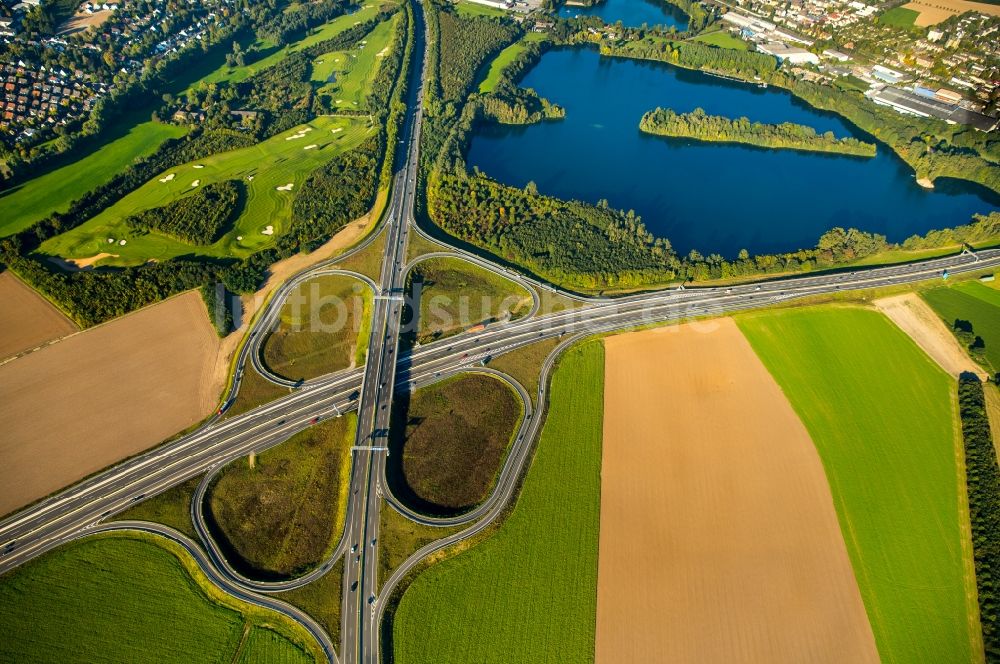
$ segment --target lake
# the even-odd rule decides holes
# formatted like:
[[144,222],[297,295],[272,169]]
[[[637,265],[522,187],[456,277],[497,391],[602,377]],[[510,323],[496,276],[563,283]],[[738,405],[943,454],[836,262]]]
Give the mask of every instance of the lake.
[[781,89],[764,89],[662,64],[604,57],[588,47],[550,50],[520,83],[567,109],[566,119],[522,127],[480,125],[474,132],[466,162],[500,181],[520,187],[533,180],[542,194],[594,202],[604,198],[615,208],[636,210],[652,233],[670,240],[684,254],[691,249],[733,257],[743,247],[754,253],[787,251],[813,247],[821,234],[836,225],[886,234],[891,241],[900,241],[913,234],[968,222],[973,213],[1000,209],[1000,197],[980,186],[956,180],[937,180],[934,191],[917,186],[911,169],[884,145],[879,144],[877,157],[869,159],[663,138],[641,134],[637,125],[645,112],[659,106],[686,113],[700,106],[708,113],[769,123],[788,121],[872,141],[836,115],[816,111]]
[[649,26],[660,25],[666,27],[675,27],[679,32],[687,29],[687,16],[679,8],[658,0],[605,0],[598,4],[590,7],[568,6],[564,5],[558,9],[559,17],[572,18],[579,16],[595,16],[601,18],[605,23],[613,24],[620,20],[624,26],[639,27],[645,24]]

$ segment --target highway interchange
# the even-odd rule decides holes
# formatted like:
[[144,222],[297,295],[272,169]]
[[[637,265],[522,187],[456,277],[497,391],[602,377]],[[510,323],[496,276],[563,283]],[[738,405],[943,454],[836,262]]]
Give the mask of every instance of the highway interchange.
[[[365,367],[335,373],[294,387],[289,395],[237,416],[211,418],[200,429],[108,469],[0,521],[0,574],[69,541],[94,532],[137,527],[172,539],[189,550],[212,581],[234,596],[286,613],[313,633],[331,661],[376,663],[379,659],[379,630],[388,600],[408,573],[430,553],[478,533],[499,517],[510,503],[543,420],[524,388],[508,377],[481,366],[484,360],[544,339],[563,339],[544,363],[536,407],[544,405],[545,378],[564,347],[585,336],[640,326],[722,314],[837,292],[906,284],[1000,265],[1000,248],[895,266],[790,278],[725,287],[664,290],[618,298],[591,298],[559,293],[578,302],[577,306],[552,313],[540,311],[538,293],[558,290],[459,249],[452,254],[526,285],[534,293],[535,303],[527,317],[406,350],[399,343],[410,232],[425,235],[414,220],[424,57],[416,57],[403,136],[403,160],[393,182],[391,198],[380,230],[350,252],[311,268],[281,287],[248,329],[225,406],[231,404],[247,367],[282,385],[282,379],[269,373],[261,361],[261,344],[276,320],[286,296],[301,282],[325,273],[345,273],[335,265],[385,235],[384,256],[378,282],[356,274],[373,290],[372,333]],[[228,563],[206,529],[200,506],[210,478],[231,460],[274,446],[316,422],[357,409],[358,433],[354,453],[345,528],[332,556],[312,572],[292,581],[262,583],[241,577]],[[448,519],[429,518],[412,512],[393,496],[386,480],[387,435],[395,389],[411,390],[467,370],[487,371],[510,383],[526,406],[523,422],[491,496],[471,513]],[[413,555],[380,586],[378,576],[379,511],[383,502],[410,518],[429,525],[468,525],[464,530],[430,544]],[[136,503],[192,478],[204,475],[192,506],[192,517],[205,549],[165,526],[133,522],[102,523]],[[309,616],[267,594],[302,586],[324,575],[341,556],[345,559],[339,649]],[[419,20],[419,3],[414,3],[414,12]]]

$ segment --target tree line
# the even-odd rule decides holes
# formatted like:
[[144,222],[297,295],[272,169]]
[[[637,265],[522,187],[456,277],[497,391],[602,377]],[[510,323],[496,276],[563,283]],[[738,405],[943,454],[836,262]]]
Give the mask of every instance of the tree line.
[[992,439],[985,401],[984,386],[974,374],[964,374],[958,382],[958,396],[964,444],[969,506],[973,548],[983,640],[987,661],[1000,661],[1000,469]]
[[831,130],[819,135],[812,127],[793,123],[768,124],[750,121],[746,116],[735,119],[709,115],[700,107],[689,113],[677,113],[670,109],[657,108],[644,114],[639,125],[642,131],[651,134],[669,137],[689,138],[701,141],[736,143],[768,148],[779,148],[870,157],[875,157],[876,145],[850,137],[837,138]]

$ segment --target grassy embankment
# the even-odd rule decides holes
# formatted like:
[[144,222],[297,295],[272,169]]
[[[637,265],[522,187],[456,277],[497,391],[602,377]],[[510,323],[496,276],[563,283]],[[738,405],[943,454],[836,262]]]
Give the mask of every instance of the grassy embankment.
[[155,522],[171,527],[196,541],[198,537],[191,521],[191,501],[194,493],[202,478],[198,476],[183,483],[173,486],[162,493],[141,502],[113,517],[112,521],[134,520]]
[[520,53],[524,51],[528,43],[541,41],[547,38],[546,34],[530,32],[516,42],[505,48],[491,61],[485,76],[478,86],[479,93],[487,93],[493,91],[500,81],[504,69],[511,64]]
[[548,356],[563,339],[553,338],[539,341],[499,356],[489,364],[490,367],[508,374],[522,384],[534,401],[536,397],[540,380],[541,367],[544,361]]
[[[319,117],[312,121],[250,147],[216,154],[200,160],[171,167],[80,226],[43,243],[40,252],[66,258],[87,258],[103,252],[118,255],[102,260],[101,265],[137,265],[152,259],[161,260],[186,255],[213,257],[244,257],[273,244],[275,238],[285,232],[290,221],[293,197],[312,171],[336,155],[354,148],[374,132],[361,118]],[[200,186],[232,179],[243,180],[247,190],[246,201],[232,227],[215,243],[205,246],[190,244],[157,232],[138,234],[129,229],[125,217],[152,208],[161,207],[195,190],[194,182]],[[289,184],[294,187],[290,190],[278,190]],[[126,240],[128,245],[120,246],[119,240]]]
[[745,314],[737,318],[740,328],[784,391],[809,432],[823,461],[847,547],[881,656],[884,661],[973,661],[982,655],[975,586],[954,384],[908,337],[877,312],[851,307],[831,306],[802,308]]
[[0,639],[0,660],[34,662],[101,661],[148,661],[151,657],[160,662],[233,661],[305,662],[322,660],[322,653],[314,639],[297,624],[277,613],[236,600],[212,585],[182,547],[158,537],[137,532],[96,536],[70,543],[0,578],[0,616],[4,637]]
[[343,369],[364,364],[370,331],[370,314],[373,294],[367,285],[354,278],[340,275],[325,275],[303,282],[291,293],[281,309],[279,327],[264,341],[263,352],[265,364],[275,373],[291,380],[306,380]]
[[256,456],[252,467],[248,458],[241,458],[228,465],[219,475],[210,489],[207,498],[213,528],[234,565],[249,572],[271,577],[294,576],[314,567],[328,555],[336,544],[343,527],[349,490],[350,449],[355,437],[356,418],[353,413],[318,424]]
[[0,205],[4,212],[0,221],[0,237],[18,232],[53,212],[65,212],[72,201],[98,186],[105,183],[136,159],[153,153],[165,139],[181,137],[187,132],[186,128],[149,121],[148,114],[143,114],[144,122],[129,114],[117,121],[127,129],[80,158],[0,193]]
[[391,20],[380,22],[364,39],[359,42],[358,47],[347,51],[338,51],[325,53],[314,59],[312,65],[311,80],[321,84],[315,94],[329,97],[333,100],[335,108],[353,111],[364,110],[380,62],[388,54],[389,42],[402,15],[397,13]]
[[511,388],[497,378],[482,373],[457,376],[417,390],[407,396],[397,393],[398,404],[390,443],[393,449],[388,461],[396,495],[416,509],[431,513],[448,513],[464,511],[482,502],[491,492],[523,414],[521,402]]
[[321,625],[335,644],[340,644],[340,631],[341,599],[344,559],[340,557],[325,575],[299,588],[275,594],[277,598],[286,601],[303,610]]
[[418,341],[424,343],[456,334],[474,325],[502,320],[509,314],[512,321],[530,311],[532,299],[530,294],[521,286],[507,279],[459,259],[449,258],[432,258],[418,264],[411,271],[412,282],[422,281],[419,298]]
[[392,625],[394,660],[408,664],[464,662],[584,662],[592,660],[595,634],[603,393],[603,347],[597,342],[568,350],[552,379],[549,413],[536,452],[516,504],[507,520],[484,542],[421,573],[403,596]]

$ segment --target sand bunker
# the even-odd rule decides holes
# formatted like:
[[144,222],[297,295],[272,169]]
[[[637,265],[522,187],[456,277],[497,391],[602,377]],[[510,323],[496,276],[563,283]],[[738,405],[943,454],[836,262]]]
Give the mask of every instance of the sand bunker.
[[[69,258],[64,260],[64,264],[68,265],[72,269],[83,270],[92,268],[96,263],[105,258],[112,257],[116,258],[120,255],[102,252],[86,258]],[[119,244],[124,244],[126,240],[121,240]]]
[[954,377],[965,371],[977,373],[984,379],[989,375],[971,360],[940,318],[920,297],[913,293],[874,300],[873,304],[902,330],[942,368]]
[[200,169],[204,168],[204,166],[200,164],[196,164],[198,165],[193,165],[193,168],[196,169]]
[[277,192],[278,191],[291,191],[294,185],[293,183],[286,183],[288,184],[276,187]]
[[191,184],[191,187],[198,187],[200,184],[200,180],[195,179]]
[[164,177],[159,179],[159,182],[164,183],[170,182],[171,181],[175,178],[175,174],[171,173]]
[[331,132],[333,134],[339,133],[339,132],[343,131],[343,128],[334,128],[336,129],[332,129]]
[[380,51],[376,54],[376,57],[385,57],[389,51],[389,47],[387,46]]
[[318,145],[316,144],[311,144],[309,145],[304,147],[303,149],[305,150],[309,150],[318,148]]
[[268,236],[273,235],[274,231],[274,229],[273,225],[268,225],[260,232],[263,234]]
[[731,319],[628,334],[606,339],[606,372],[595,664],[630,662],[879,662],[878,653],[845,546],[822,463],[806,431],[779,388]]

